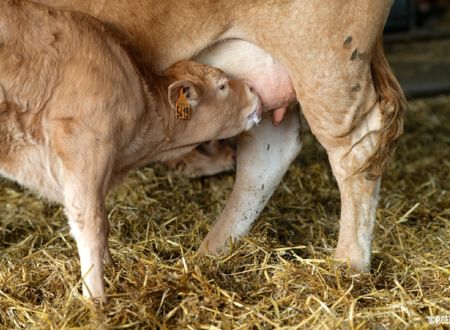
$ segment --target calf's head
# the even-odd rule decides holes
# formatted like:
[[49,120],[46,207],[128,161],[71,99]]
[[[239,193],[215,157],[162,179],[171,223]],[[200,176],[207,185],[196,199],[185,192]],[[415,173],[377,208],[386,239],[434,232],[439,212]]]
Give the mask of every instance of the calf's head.
[[169,78],[170,82],[168,89],[169,104],[175,118],[174,130],[175,138],[180,138],[184,144],[195,144],[210,140],[228,138],[236,135],[251,128],[261,119],[262,111],[261,99],[252,86],[241,80],[229,80],[221,70],[205,65],[190,61],[181,61],[172,66],[165,72],[165,76]]

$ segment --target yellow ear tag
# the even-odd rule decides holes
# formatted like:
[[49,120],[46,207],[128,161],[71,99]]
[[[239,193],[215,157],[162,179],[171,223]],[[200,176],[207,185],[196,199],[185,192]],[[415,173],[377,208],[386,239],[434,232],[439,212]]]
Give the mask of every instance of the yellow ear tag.
[[191,108],[189,103],[184,93],[183,89],[180,89],[179,97],[176,103],[176,117],[179,119],[186,120],[190,119],[191,112]]

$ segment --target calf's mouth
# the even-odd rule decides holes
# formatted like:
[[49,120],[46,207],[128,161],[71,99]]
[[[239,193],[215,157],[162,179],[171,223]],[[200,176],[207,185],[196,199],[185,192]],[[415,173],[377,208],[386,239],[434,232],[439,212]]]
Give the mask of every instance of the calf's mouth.
[[251,114],[247,116],[247,118],[251,123],[256,125],[257,124],[261,121],[263,112],[263,103],[262,99],[258,94],[258,101],[256,105],[255,106],[254,110]]

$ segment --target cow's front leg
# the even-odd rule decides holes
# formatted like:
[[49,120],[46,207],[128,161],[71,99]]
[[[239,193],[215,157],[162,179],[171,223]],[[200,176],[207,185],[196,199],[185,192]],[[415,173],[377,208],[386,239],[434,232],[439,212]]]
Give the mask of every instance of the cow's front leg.
[[240,236],[246,234],[252,224],[258,216],[272,195],[291,163],[300,152],[302,144],[300,138],[300,115],[296,108],[289,111],[279,127],[273,127],[270,114],[266,114],[260,124],[249,132],[240,136],[238,140],[236,180],[230,197],[223,211],[215,224],[201,244],[200,251],[205,252],[217,253],[224,247],[229,238],[235,240]]

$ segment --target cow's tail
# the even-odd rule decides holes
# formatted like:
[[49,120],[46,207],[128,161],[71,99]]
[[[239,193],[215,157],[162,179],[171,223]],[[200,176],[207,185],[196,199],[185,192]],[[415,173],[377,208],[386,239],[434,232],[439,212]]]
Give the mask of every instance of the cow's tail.
[[381,35],[377,41],[371,64],[371,72],[374,86],[378,99],[381,111],[382,119],[382,125],[378,132],[378,141],[374,152],[357,172],[360,173],[367,173],[367,177],[371,179],[376,179],[381,175],[395,149],[398,138],[403,132],[403,120],[407,107],[405,95],[399,83],[395,77],[385,57]]

